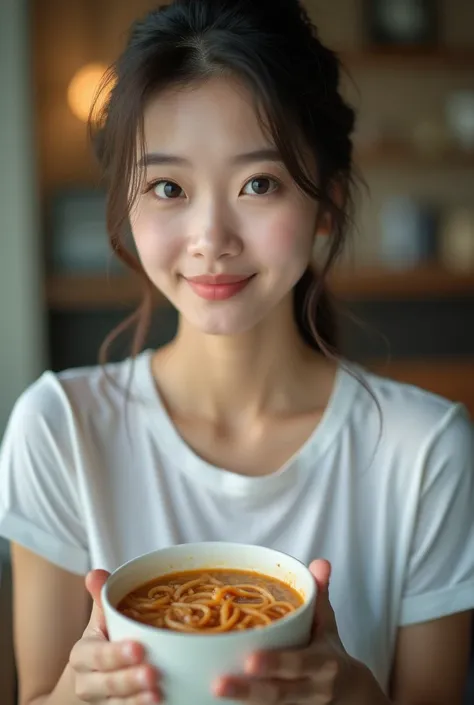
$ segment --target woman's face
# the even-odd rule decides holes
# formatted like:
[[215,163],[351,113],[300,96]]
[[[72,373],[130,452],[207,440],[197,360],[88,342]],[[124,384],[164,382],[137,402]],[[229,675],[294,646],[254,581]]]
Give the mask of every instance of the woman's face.
[[275,148],[262,131],[250,94],[242,84],[227,77],[211,79],[197,86],[170,90],[161,94],[149,103],[144,116],[145,152],[144,163],[139,165],[142,186],[131,215],[132,230],[139,256],[149,278],[164,294],[191,325],[207,334],[233,335],[247,331],[260,322],[289,295],[309,263],[315,235],[317,205],[298,188],[288,173]]

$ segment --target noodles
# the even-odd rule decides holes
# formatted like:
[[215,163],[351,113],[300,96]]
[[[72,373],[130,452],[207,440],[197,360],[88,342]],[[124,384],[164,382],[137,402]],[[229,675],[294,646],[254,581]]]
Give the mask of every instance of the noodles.
[[131,619],[160,628],[189,633],[215,634],[264,627],[286,616],[303,604],[302,596],[288,585],[276,579],[255,573],[234,570],[214,570],[204,573],[194,571],[168,575],[138,588],[127,595],[118,606],[119,611]]

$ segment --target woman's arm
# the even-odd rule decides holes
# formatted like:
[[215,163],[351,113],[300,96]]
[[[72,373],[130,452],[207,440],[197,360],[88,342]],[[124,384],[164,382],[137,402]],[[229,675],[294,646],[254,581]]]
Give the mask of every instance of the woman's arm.
[[307,648],[294,650],[273,651],[255,654],[247,661],[245,676],[225,675],[214,682],[214,692],[217,697],[228,698],[250,704],[331,702],[335,705],[462,705],[467,676],[471,637],[471,612],[463,612],[447,617],[399,629],[393,673],[391,693],[387,696],[368,667],[348,655],[339,637],[336,618],[330,602],[328,589],[331,566],[326,560],[316,560],[309,565],[318,586],[314,620],[314,636]]
[[[18,545],[13,545],[14,586],[14,618],[16,651],[20,682],[19,705],[79,705],[83,703],[122,703],[126,705],[149,705],[160,701],[157,670],[146,662],[145,650],[140,644],[132,642],[108,642],[104,617],[100,603],[100,590],[108,575],[105,571],[95,571],[87,576],[86,580],[58,568]],[[94,608],[88,594],[88,590],[94,598]]]
[[[91,602],[82,577],[64,571],[17,544],[12,544],[13,579],[14,633],[16,657],[19,679],[19,705],[30,705],[53,692],[67,666],[70,652],[75,643],[81,638],[90,616]],[[69,701],[63,700],[63,705],[71,705],[79,701],[73,696],[72,684],[66,684],[70,694]]]
[[392,679],[391,698],[396,705],[462,705],[466,685],[471,647],[471,638],[472,612],[460,613],[429,622],[400,628],[396,648]]

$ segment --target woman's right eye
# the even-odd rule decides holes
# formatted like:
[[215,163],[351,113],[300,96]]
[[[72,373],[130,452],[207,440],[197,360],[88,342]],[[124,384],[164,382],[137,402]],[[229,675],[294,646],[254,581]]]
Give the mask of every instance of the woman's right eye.
[[156,181],[152,186],[151,189],[158,198],[165,200],[171,200],[181,198],[184,196],[184,191],[174,182],[167,180]]

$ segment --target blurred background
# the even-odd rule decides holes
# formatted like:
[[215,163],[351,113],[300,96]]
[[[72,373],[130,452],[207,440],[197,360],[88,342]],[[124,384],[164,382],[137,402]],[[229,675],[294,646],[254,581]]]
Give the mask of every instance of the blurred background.
[[[340,318],[344,353],[383,373],[464,402],[474,412],[474,120],[474,1],[468,0],[306,0],[323,40],[340,52],[345,68],[343,91],[360,113],[356,136],[356,164],[366,184],[357,196],[357,216],[351,246],[330,282],[334,292],[347,311]],[[123,46],[130,23],[157,3],[145,0],[0,0],[0,392],[0,438],[15,398],[45,369],[95,364],[100,341],[138,301],[138,286],[113,260],[106,245],[104,192],[87,140],[85,120],[99,77]],[[176,327],[176,314],[159,296],[149,345],[158,345],[170,339]],[[6,630],[0,628],[0,655],[7,654]],[[350,313],[365,324],[356,326]]]

